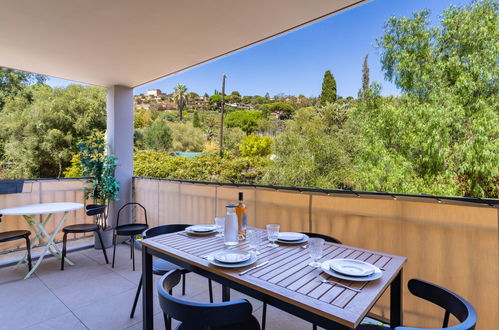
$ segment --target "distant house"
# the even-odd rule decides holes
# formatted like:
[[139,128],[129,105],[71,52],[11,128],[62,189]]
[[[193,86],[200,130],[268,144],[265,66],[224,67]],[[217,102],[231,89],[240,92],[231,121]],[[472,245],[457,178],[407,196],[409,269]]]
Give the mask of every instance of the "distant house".
[[161,90],[159,89],[149,89],[146,94],[151,96],[160,97],[162,94]]

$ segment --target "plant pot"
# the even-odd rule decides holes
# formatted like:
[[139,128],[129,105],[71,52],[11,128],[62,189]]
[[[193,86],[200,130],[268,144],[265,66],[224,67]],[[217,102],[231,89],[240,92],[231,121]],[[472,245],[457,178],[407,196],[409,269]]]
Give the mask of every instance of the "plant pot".
[[[104,230],[100,231],[104,247],[106,248],[110,248],[113,244],[113,230],[111,229],[106,229],[108,230]],[[94,248],[97,249],[102,249],[102,247],[97,234],[98,233],[94,232]]]

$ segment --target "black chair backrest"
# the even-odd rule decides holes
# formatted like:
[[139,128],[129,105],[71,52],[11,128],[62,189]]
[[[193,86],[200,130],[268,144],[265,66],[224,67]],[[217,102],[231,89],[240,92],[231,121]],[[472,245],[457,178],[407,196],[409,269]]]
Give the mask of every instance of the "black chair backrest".
[[92,205],[96,205],[90,208],[87,205],[86,215],[89,216],[94,216],[100,214],[104,214],[106,210],[106,206],[105,205],[101,205],[91,204]]
[[185,230],[185,228],[191,225],[185,224],[170,224],[166,225],[163,225],[147,229],[142,234],[143,238],[149,238],[160,235],[164,234],[173,233]]
[[302,233],[307,235],[310,237],[315,237],[324,239],[326,241],[332,243],[341,244],[343,243],[339,240],[333,237],[321,234],[315,233],[302,232]]
[[148,224],[147,216],[147,212],[144,206],[143,207],[140,203],[134,202],[129,202],[125,204],[118,210],[117,216],[116,227],[117,228],[119,227],[120,213],[126,208],[135,205],[139,206],[143,210],[144,214],[145,224]]
[[[252,306],[247,300],[243,299],[234,301],[219,303],[211,303],[207,304],[191,302],[176,298],[169,293],[180,281],[182,272],[179,270],[173,270],[163,275],[160,281],[158,287],[159,300],[161,308],[165,314],[183,323],[188,329],[193,328],[208,329],[212,327],[219,327],[228,326],[244,322],[252,318]],[[260,329],[257,321],[254,329]]]
[[[443,325],[443,328],[454,330],[474,330],[477,320],[477,316],[473,307],[463,298],[449,290],[434,284],[418,279],[411,279],[408,283],[409,291],[416,296],[431,302],[441,307],[445,310]],[[448,328],[449,314],[453,315],[462,323]],[[399,329],[408,329],[403,327],[402,327]]]

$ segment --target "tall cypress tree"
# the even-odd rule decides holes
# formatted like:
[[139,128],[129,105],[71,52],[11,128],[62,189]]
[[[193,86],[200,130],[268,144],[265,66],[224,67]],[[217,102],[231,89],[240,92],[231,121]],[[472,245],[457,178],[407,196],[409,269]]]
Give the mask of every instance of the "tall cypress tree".
[[328,103],[332,103],[336,101],[337,97],[337,93],[336,82],[330,70],[327,70],[324,75],[321,94],[320,97],[319,104],[322,106]]
[[369,87],[369,75],[368,58],[368,54],[366,54],[364,60],[362,68],[362,85],[361,96],[363,100],[365,100],[368,93]]

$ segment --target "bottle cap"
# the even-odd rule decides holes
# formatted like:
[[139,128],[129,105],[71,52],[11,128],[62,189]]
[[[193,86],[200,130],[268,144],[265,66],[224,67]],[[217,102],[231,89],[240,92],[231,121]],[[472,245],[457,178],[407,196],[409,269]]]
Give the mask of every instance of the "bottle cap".
[[229,204],[225,206],[228,208],[235,208],[238,206],[233,204]]

